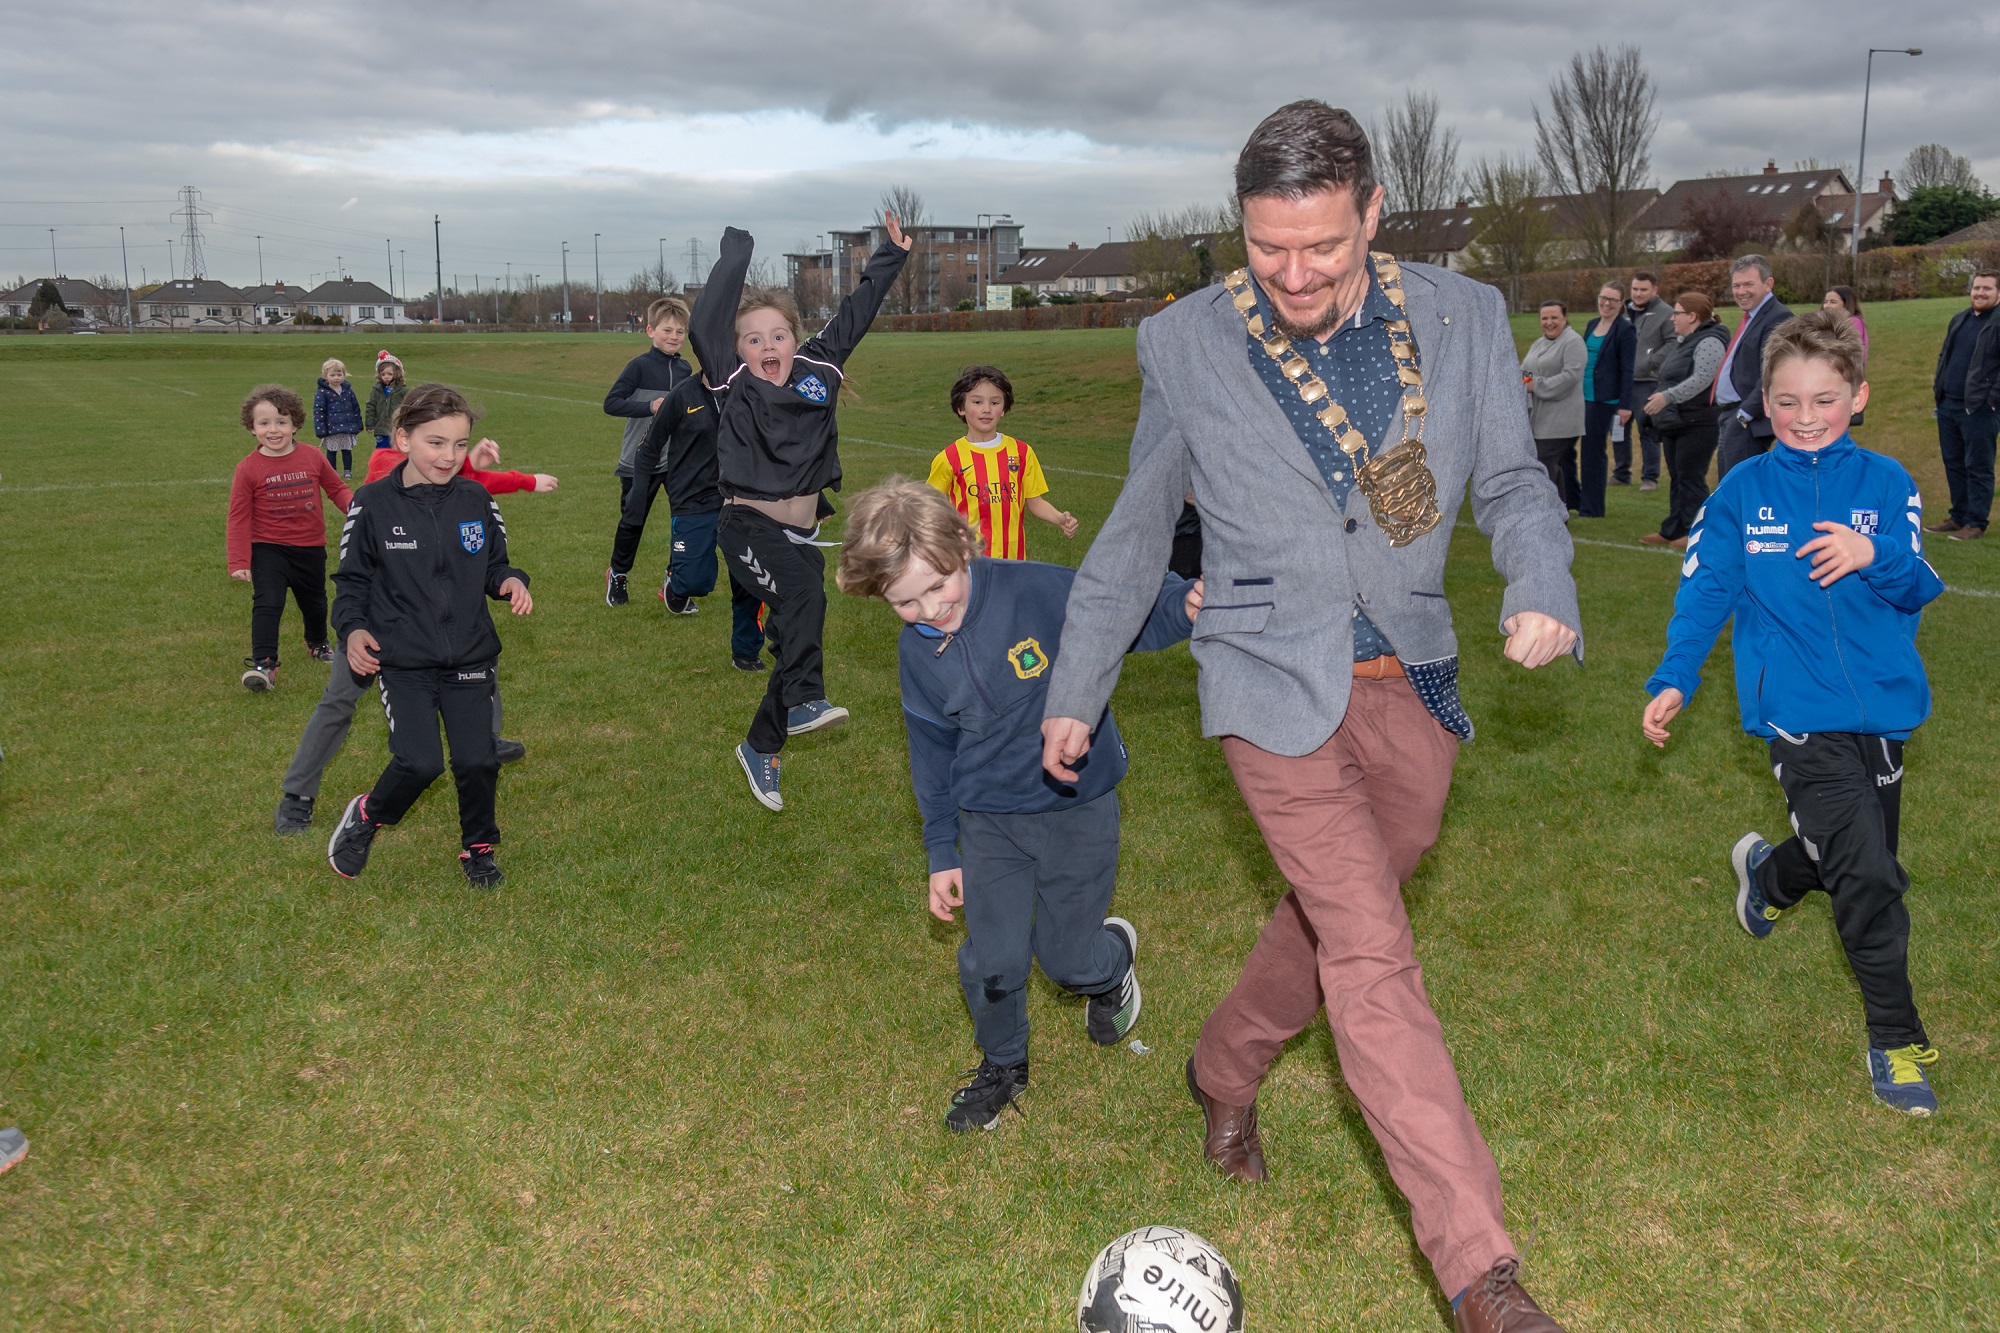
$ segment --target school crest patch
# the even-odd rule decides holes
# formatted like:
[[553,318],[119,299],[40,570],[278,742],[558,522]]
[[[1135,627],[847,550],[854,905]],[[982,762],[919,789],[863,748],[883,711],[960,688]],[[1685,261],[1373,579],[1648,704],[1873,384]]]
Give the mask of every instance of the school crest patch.
[[1037,640],[1032,637],[1015,644],[1007,653],[1007,657],[1017,676],[1024,680],[1036,678],[1045,671],[1048,664],[1046,656]]
[[827,400],[829,393],[828,387],[824,381],[815,374],[808,373],[795,385],[796,391],[802,396],[816,403],[823,403]]
[[1865,535],[1878,535],[1880,530],[1880,516],[1878,510],[1856,508],[1851,510],[1849,526],[1858,533]]
[[467,553],[476,554],[481,551],[486,543],[483,521],[476,520],[462,522],[459,526],[461,546]]

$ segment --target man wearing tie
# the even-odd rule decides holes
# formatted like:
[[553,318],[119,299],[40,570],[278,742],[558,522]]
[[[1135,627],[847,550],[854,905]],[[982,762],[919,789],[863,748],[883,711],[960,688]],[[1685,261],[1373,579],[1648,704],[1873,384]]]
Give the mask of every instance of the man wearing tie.
[[1716,378],[1711,400],[1718,410],[1717,483],[1732,466],[1768,449],[1775,434],[1764,407],[1761,379],[1762,352],[1768,333],[1795,313],[1774,296],[1774,275],[1768,259],[1754,253],[1734,260],[1730,270],[1733,297],[1745,313]]

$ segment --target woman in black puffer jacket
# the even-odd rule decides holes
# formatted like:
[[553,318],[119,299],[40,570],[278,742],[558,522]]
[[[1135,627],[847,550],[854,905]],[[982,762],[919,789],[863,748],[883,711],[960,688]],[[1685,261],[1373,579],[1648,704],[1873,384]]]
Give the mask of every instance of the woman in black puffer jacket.
[[1670,512],[1657,531],[1640,537],[1643,543],[1683,548],[1694,518],[1710,494],[1706,476],[1717,446],[1718,420],[1709,395],[1728,348],[1729,330],[1713,318],[1713,302],[1701,292],[1684,292],[1675,302],[1672,319],[1676,337],[1670,344],[1659,369],[1659,389],[1641,407],[1654,420],[1670,475]]

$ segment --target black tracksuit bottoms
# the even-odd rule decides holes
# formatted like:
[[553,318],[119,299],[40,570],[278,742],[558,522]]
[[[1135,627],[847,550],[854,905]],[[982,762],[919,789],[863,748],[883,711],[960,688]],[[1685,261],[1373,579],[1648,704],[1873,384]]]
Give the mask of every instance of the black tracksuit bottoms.
[[318,646],[328,643],[326,552],[325,546],[294,546],[260,542],[252,544],[250,569],[253,596],[251,634],[251,657],[255,662],[277,664],[279,629],[288,591],[297,602],[307,645]]
[[499,765],[493,729],[497,663],[488,661],[460,667],[413,669],[383,668],[379,677],[381,698],[388,725],[391,759],[368,796],[367,813],[371,822],[394,826],[445,769],[445,755],[439,732],[439,719],[450,748],[450,765],[457,790],[463,849],[499,842],[495,806]]
[[1887,1049],[1928,1042],[1915,1004],[1907,967],[1909,916],[1903,899],[1909,880],[1897,857],[1904,743],[1876,736],[1835,732],[1776,738],[1769,743],[1774,771],[1786,797],[1795,836],[1778,845],[1759,869],[1759,888],[1775,907],[1791,907],[1814,889],[1830,895],[1837,930],[1862,994],[1872,1047]]
[[788,709],[825,697],[822,645],[827,604],[823,550],[809,543],[810,530],[788,527],[758,511],[739,504],[725,504],[717,536],[734,579],[762,601],[767,609],[765,631],[772,641],[775,659],[765,693],[745,737],[753,750],[766,755],[779,753],[785,745]]

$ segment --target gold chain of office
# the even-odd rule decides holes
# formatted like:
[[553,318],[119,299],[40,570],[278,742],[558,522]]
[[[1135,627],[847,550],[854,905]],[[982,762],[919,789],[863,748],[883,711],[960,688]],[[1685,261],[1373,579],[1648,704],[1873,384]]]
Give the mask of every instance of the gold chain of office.
[[1257,340],[1308,406],[1319,405],[1315,414],[1354,466],[1356,483],[1369,502],[1372,516],[1393,547],[1405,546],[1436,527],[1441,520],[1434,479],[1421,438],[1427,405],[1396,259],[1377,252],[1371,256],[1382,289],[1402,317],[1385,324],[1402,391],[1403,440],[1399,445],[1369,459],[1367,440],[1304,357],[1278,329],[1265,327],[1246,268],[1233,271],[1223,281],[1251,336]]

